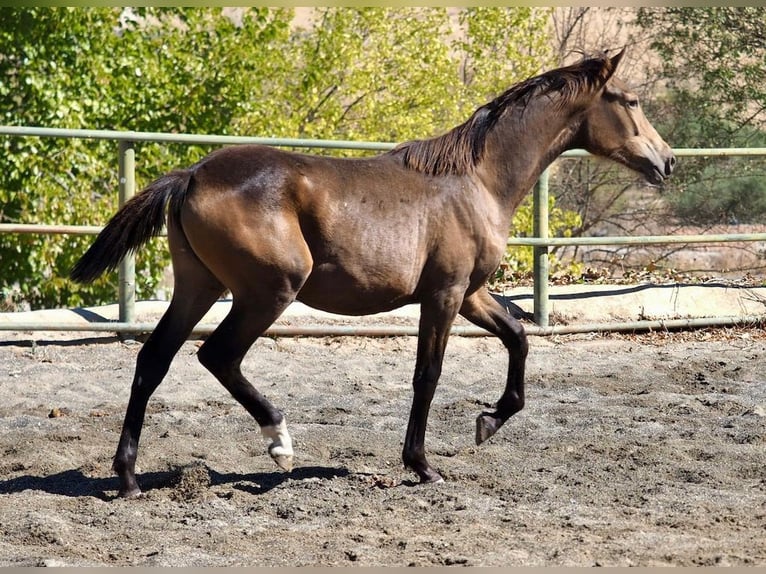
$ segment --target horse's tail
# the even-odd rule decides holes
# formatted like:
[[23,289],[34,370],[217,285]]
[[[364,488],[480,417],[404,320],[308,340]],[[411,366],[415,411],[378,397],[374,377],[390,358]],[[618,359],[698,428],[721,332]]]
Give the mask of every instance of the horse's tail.
[[70,279],[83,283],[91,282],[106,271],[114,270],[126,255],[137,250],[153,237],[159,235],[165,222],[166,204],[174,216],[178,214],[188,189],[192,174],[192,170],[175,170],[159,178],[125,204],[110,220],[91,246],[70,271]]

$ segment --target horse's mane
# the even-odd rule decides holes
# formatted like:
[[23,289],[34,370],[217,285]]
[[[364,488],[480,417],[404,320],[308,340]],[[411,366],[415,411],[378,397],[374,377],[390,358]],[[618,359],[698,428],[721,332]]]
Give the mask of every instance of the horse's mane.
[[573,101],[584,91],[594,86],[609,67],[610,61],[603,52],[596,56],[584,59],[578,63],[546,72],[516,84],[496,98],[476,110],[467,121],[444,134],[431,139],[410,141],[398,145],[388,153],[400,156],[405,167],[431,175],[466,174],[480,161],[484,151],[487,136],[507,109],[519,106],[525,108],[534,96],[557,93],[559,106]]

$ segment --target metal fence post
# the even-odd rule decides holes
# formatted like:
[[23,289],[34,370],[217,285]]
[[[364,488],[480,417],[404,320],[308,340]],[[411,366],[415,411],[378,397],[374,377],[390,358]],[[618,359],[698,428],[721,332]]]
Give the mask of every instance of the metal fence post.
[[[548,300],[548,291],[549,269],[548,246],[534,246],[533,251],[534,305],[533,315],[535,323],[541,327],[548,327],[549,323]],[[548,168],[541,174],[535,186],[533,194],[533,233],[535,237],[548,240],[549,230],[548,186],[549,176]]]
[[[135,322],[135,258],[133,254],[128,254],[121,262],[119,268],[119,322],[131,323]],[[120,141],[119,148],[119,206],[121,207],[135,195],[135,154],[134,143],[130,141]]]

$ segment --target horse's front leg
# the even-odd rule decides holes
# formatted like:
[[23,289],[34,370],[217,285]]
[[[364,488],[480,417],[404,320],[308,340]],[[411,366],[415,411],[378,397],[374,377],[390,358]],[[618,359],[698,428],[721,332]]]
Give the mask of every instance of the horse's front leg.
[[499,337],[509,352],[509,360],[507,380],[505,389],[497,404],[494,412],[483,412],[476,418],[476,445],[480,444],[495,434],[500,427],[514,414],[524,407],[524,388],[525,366],[528,349],[527,338],[522,325],[514,318],[490,295],[486,289],[482,288],[465,299],[459,313],[473,323],[489,331]]
[[442,482],[443,478],[431,467],[426,458],[424,441],[429,411],[441,372],[444,354],[450,330],[460,304],[460,298],[446,296],[433,301],[422,303],[419,330],[416,365],[413,381],[414,395],[402,455],[404,465],[417,473],[422,483]]

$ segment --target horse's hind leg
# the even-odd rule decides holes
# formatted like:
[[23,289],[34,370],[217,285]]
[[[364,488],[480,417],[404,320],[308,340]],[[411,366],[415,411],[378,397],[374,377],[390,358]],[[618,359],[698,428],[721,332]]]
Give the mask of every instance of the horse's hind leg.
[[499,337],[509,352],[509,360],[507,380],[505,390],[497,403],[495,412],[483,412],[476,418],[476,445],[480,444],[496,433],[509,417],[524,407],[524,388],[525,364],[528,351],[527,338],[522,325],[505,310],[483,287],[465,300],[459,313],[473,323],[489,331]]
[[117,450],[114,459],[113,468],[120,478],[119,497],[134,497],[141,494],[135,475],[135,466],[139,440],[148,401],[166,374],[173,358],[187,338],[193,328],[222,293],[224,288],[202,266],[193,274],[179,274],[176,266],[176,287],[169,307],[148,339],[139,352],[128,405]]
[[279,316],[294,299],[296,291],[286,289],[267,298],[250,294],[235,294],[231,311],[200,349],[197,355],[200,361],[223,385],[231,394],[251,415],[259,425],[265,437],[272,440],[268,452],[280,468],[288,471],[292,470],[293,453],[291,441],[283,414],[278,410],[245,378],[241,371],[241,364],[246,353],[255,341]]

